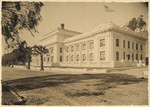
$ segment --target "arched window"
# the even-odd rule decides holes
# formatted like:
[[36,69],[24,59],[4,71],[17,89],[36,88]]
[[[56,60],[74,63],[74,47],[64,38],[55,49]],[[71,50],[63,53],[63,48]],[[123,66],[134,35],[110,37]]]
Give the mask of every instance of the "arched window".
[[93,61],[93,53],[91,53],[90,56],[90,61]]
[[119,52],[117,50],[116,55],[116,61],[119,61]]
[[71,61],[73,61],[73,54],[71,57]]
[[62,47],[60,47],[60,53],[62,53]]
[[86,59],[86,55],[84,53],[83,55],[83,61],[87,60]]
[[49,62],[49,56],[47,59],[47,62]]
[[79,61],[79,53],[77,56],[77,61]]
[[105,51],[100,51],[100,60],[103,61],[105,60]]
[[60,56],[60,62],[62,62],[62,56]]
[[68,56],[66,56],[66,60],[68,63]]
[[73,53],[73,46],[71,46],[71,50]]
[[141,53],[141,55],[141,61],[143,58]]

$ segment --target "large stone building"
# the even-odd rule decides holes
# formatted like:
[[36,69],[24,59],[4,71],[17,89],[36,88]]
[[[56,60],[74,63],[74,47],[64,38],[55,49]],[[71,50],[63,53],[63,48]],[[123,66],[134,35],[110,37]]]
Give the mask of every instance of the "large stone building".
[[[145,56],[147,53],[145,48],[147,45],[148,35],[143,35],[130,30],[125,28],[122,28],[118,26],[111,22],[110,23],[106,23],[99,26],[92,31],[91,31],[87,33],[82,33],[70,30],[65,29],[63,24],[62,23],[61,27],[55,30],[44,36],[43,35],[43,39],[40,40],[41,45],[45,46],[49,51],[49,53],[45,54],[43,58],[44,66],[51,67],[113,67],[132,66],[136,66],[140,63],[145,61]],[[33,55],[31,65],[34,66],[40,66],[40,57],[34,56]]]

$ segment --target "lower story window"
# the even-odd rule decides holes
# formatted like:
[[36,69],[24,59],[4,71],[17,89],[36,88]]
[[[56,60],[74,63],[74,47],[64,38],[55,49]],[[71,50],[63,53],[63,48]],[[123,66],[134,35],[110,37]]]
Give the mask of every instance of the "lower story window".
[[87,60],[86,59],[86,55],[84,53],[83,55],[83,61]]
[[132,59],[134,62],[134,53],[132,53]]
[[138,54],[136,54],[136,60],[138,60]]
[[93,61],[93,53],[91,53],[90,56],[90,61]]
[[100,54],[100,60],[105,60],[105,51],[101,51]]
[[60,56],[60,62],[62,62],[62,56]]
[[79,61],[79,55],[77,55],[77,61]]
[[125,60],[125,52],[123,52],[123,60]]
[[141,53],[141,60],[143,60],[143,57]]
[[66,60],[68,63],[68,56],[66,56]]
[[130,60],[130,54],[128,54],[128,60]]
[[119,61],[119,52],[117,50],[116,55],[116,61]]
[[51,56],[51,62],[53,62],[53,56]]
[[71,57],[71,61],[73,61],[73,54]]

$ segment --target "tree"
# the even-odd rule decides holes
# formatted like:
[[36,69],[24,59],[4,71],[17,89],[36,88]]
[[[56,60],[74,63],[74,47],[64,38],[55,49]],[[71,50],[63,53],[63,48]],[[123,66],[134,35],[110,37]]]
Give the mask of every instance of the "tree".
[[[2,34],[5,38],[6,44],[7,42],[8,47],[12,46],[19,42],[19,34],[20,30],[26,29],[27,30],[31,33],[32,36],[34,36],[33,33],[38,32],[36,29],[36,27],[42,19],[42,18],[40,14],[41,8],[43,5],[43,3],[41,2],[17,2],[3,1],[2,4],[2,18],[1,22],[2,26]],[[12,42],[12,44],[9,43],[8,40],[11,40]]]
[[137,29],[139,29],[141,31],[143,28],[145,31],[146,23],[143,19],[143,15],[140,15],[140,17],[136,18],[135,17],[131,19],[127,25],[127,27],[134,31]]
[[41,46],[34,45],[36,46],[32,47],[34,53],[31,54],[41,55],[40,56],[41,62],[41,66],[40,70],[44,70],[43,63],[43,54],[49,53],[48,52],[48,51],[45,47]]

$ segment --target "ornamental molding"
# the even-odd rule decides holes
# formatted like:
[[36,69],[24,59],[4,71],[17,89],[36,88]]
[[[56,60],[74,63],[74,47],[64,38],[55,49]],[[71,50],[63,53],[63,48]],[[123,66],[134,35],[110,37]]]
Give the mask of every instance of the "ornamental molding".
[[90,32],[82,34],[69,38],[66,39],[65,38],[64,43],[67,43],[83,39],[91,37],[97,35],[95,34],[103,33],[109,31],[114,31],[125,34],[132,36],[136,38],[142,39],[145,40],[148,38],[144,36],[142,36],[131,30],[130,29],[122,28],[116,25],[112,22],[108,22],[110,23],[105,23],[97,27],[93,30]]

